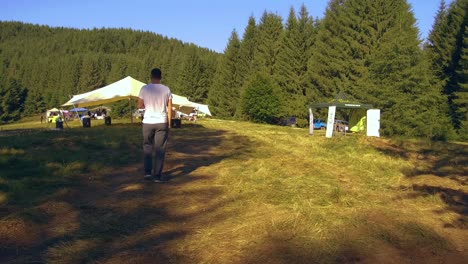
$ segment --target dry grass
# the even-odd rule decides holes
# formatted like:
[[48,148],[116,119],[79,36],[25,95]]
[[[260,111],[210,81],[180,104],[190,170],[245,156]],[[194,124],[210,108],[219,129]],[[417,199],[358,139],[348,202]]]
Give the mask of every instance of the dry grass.
[[[0,212],[0,235],[8,239],[0,243],[0,250],[5,256],[1,261],[44,261],[51,263],[282,263],[464,263],[467,258],[467,146],[462,144],[372,139],[357,135],[327,139],[322,136],[308,136],[306,130],[236,122],[207,120],[172,130],[166,169],[172,180],[163,186],[141,182],[140,127],[125,125],[66,130],[62,135],[36,131],[28,137],[13,135],[0,136],[0,165],[9,167],[0,174],[0,203],[5,209]],[[20,168],[32,165],[30,172],[42,176],[33,178],[17,172]]]

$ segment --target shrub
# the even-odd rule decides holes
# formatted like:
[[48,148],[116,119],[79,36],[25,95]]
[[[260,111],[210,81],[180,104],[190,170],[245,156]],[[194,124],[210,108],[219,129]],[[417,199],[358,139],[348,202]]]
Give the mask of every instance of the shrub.
[[303,118],[297,118],[296,121],[296,126],[302,128],[304,128],[308,126],[309,124],[308,120]]
[[277,122],[280,116],[281,110],[281,95],[280,88],[266,76],[261,74],[256,74],[247,84],[244,90],[241,103],[242,111],[248,120],[261,123],[268,123],[273,124]]

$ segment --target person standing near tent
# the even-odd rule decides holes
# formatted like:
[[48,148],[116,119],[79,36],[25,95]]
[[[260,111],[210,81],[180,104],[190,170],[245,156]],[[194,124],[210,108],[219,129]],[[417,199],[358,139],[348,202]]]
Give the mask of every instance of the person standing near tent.
[[[140,90],[138,104],[138,109],[145,109],[143,124],[143,144],[145,180],[150,180],[156,182],[161,182],[165,180],[162,175],[166,149],[166,145],[171,124],[172,114],[172,95],[169,87],[161,84],[162,74],[160,69],[156,68],[151,71],[151,83],[143,86]],[[154,162],[154,171],[153,169]]]

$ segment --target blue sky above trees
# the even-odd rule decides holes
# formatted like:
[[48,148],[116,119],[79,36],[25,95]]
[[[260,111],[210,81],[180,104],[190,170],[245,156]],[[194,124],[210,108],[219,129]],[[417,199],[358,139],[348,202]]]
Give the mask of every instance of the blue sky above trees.
[[[305,4],[311,16],[322,18],[324,13],[328,0],[313,0],[309,1],[299,0],[282,1],[268,0],[241,0],[235,1],[201,0],[197,1],[181,0],[168,1],[154,0],[135,0],[131,1],[109,0],[96,1],[92,0],[73,1],[53,0],[21,0],[3,0],[0,12],[0,21],[18,21],[44,25],[80,28],[122,27],[153,32],[184,41],[193,43],[219,52],[223,51],[232,30],[236,29],[241,36],[247,24],[249,16],[253,15],[257,20],[265,10],[275,12],[285,19],[291,6],[298,10],[301,5]],[[422,39],[427,37],[432,25],[440,0],[407,0],[412,6],[415,14]],[[450,4],[451,0],[445,1]]]

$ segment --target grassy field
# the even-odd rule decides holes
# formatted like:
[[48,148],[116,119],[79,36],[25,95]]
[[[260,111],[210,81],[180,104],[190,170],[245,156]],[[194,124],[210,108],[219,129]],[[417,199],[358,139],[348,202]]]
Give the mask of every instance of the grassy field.
[[171,180],[164,184],[145,183],[142,179],[141,128],[139,124],[125,124],[116,119],[111,127],[96,122],[89,128],[80,128],[78,123],[63,131],[55,131],[28,119],[26,123],[0,127],[0,263],[23,263],[34,262],[57,263],[466,263],[468,259],[468,186],[468,145],[460,143],[432,142],[368,138],[357,135],[326,138],[320,135],[308,136],[306,130],[238,122],[204,120],[171,130],[165,170]]

